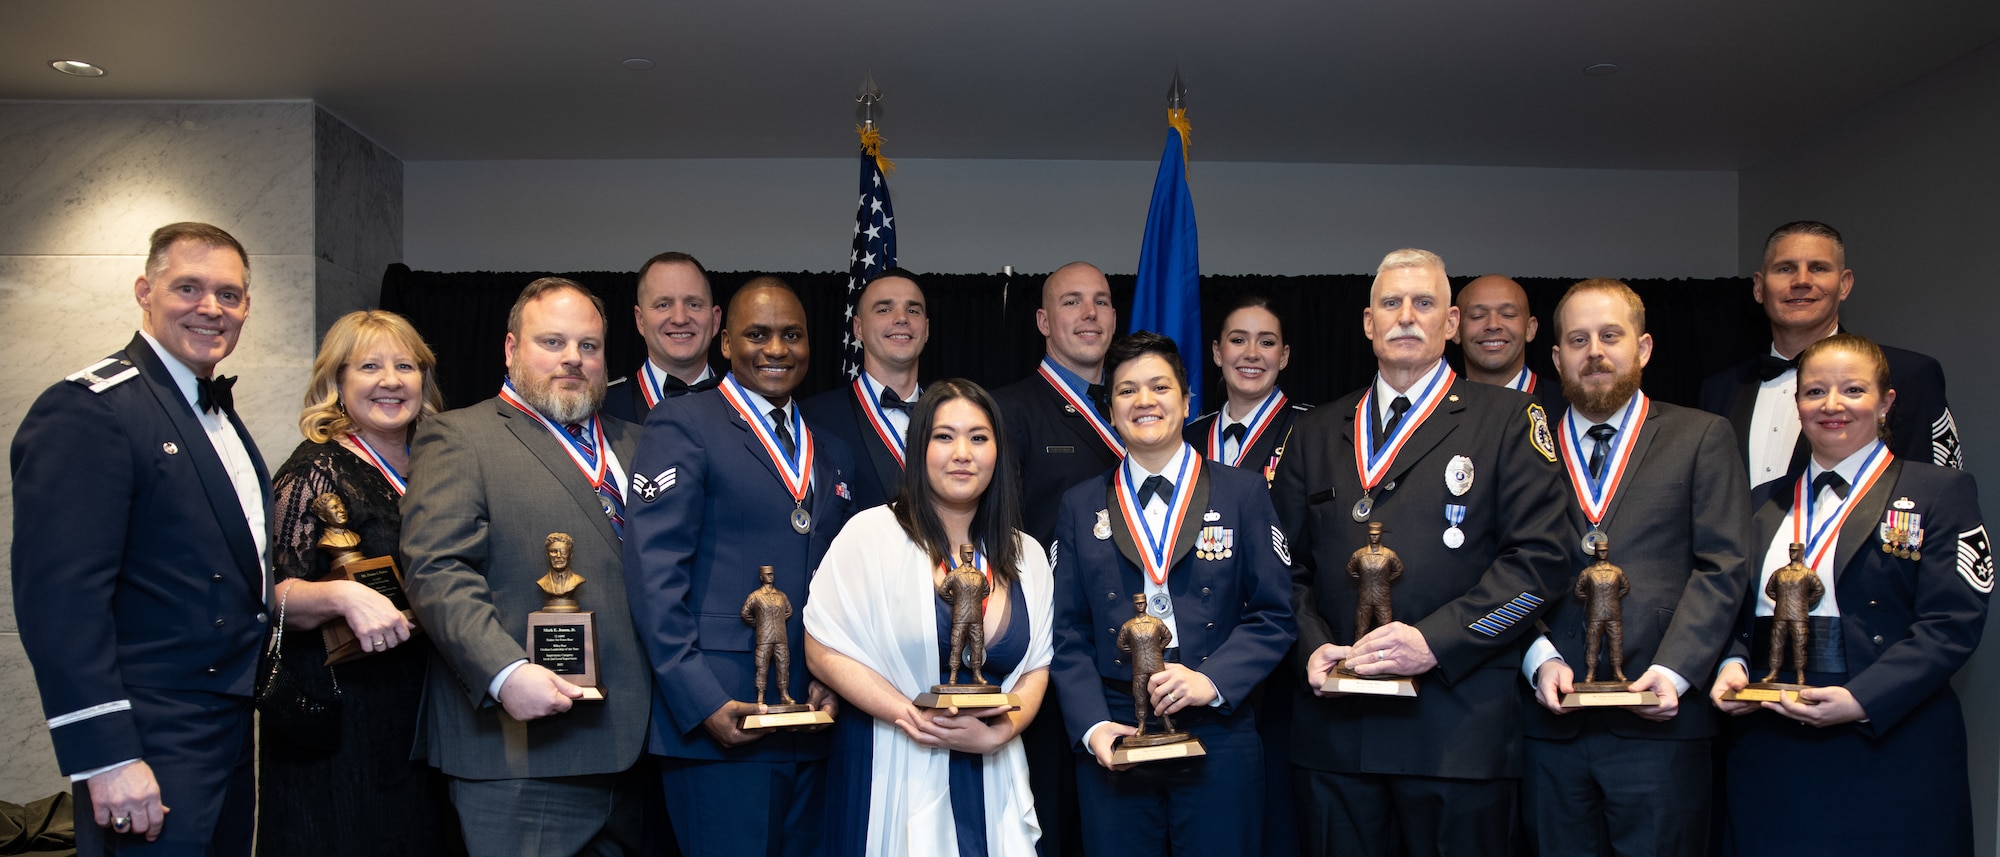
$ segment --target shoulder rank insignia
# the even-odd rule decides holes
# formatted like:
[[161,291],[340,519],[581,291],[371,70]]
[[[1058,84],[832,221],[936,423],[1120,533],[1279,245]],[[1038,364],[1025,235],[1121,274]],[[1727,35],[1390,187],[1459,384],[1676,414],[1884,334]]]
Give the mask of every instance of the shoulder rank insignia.
[[140,370],[128,360],[113,357],[105,359],[86,368],[66,376],[65,380],[77,383],[86,387],[93,393],[101,393],[138,375]]
[[632,477],[632,488],[644,502],[653,502],[665,491],[674,487],[677,480],[677,467],[670,467],[651,478],[635,473]]
[[1983,594],[1990,594],[1994,587],[1995,571],[1989,542],[1983,524],[1973,529],[1958,534],[1956,567],[1958,572],[1972,588]]
[[1283,533],[1276,525],[1271,526],[1272,545],[1274,552],[1286,566],[1291,566],[1292,560],[1287,541]]
[[1556,463],[1558,458],[1554,441],[1544,410],[1540,404],[1530,404],[1526,410],[1530,425],[1530,442],[1533,448],[1551,463]]

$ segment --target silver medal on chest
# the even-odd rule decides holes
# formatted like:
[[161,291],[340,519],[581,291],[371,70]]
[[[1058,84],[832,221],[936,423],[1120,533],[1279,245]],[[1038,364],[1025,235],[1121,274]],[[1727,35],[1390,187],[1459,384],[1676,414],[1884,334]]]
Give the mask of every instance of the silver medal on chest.
[[806,534],[810,532],[811,524],[811,514],[801,507],[795,507],[790,516],[790,522],[792,527],[797,533]]

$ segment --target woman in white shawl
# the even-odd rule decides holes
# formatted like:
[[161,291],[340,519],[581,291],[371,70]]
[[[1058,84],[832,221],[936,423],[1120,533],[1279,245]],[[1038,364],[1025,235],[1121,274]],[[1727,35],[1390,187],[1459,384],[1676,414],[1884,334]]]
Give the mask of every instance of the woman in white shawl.
[[[997,405],[983,388],[954,378],[929,385],[911,415],[907,464],[895,501],[855,515],[841,531],[814,576],[804,615],[808,664],[815,675],[870,718],[848,717],[839,723],[828,771],[827,840],[832,854],[1032,857],[1039,832],[1020,735],[1037,713],[1046,689],[1051,650],[1052,576],[1043,548],[1019,530],[1018,488]],[[935,587],[956,564],[954,545],[974,544],[991,587],[984,613],[986,676],[1020,698],[1021,709],[924,710],[912,700],[945,680],[950,613]]]

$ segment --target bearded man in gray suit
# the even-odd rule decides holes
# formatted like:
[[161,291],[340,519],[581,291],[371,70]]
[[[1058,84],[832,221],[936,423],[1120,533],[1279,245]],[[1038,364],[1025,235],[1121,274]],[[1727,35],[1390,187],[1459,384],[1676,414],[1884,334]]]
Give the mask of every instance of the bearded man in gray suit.
[[[650,709],[648,674],[628,612],[621,557],[626,463],[632,460],[638,427],[597,413],[607,384],[604,351],[606,319],[602,302],[572,280],[545,277],[526,287],[510,313],[506,343],[508,378],[496,398],[425,421],[413,444],[410,485],[403,502],[407,594],[436,645],[421,717],[420,747],[447,776],[471,854],[621,854],[637,852],[641,835],[639,759]],[[588,582],[569,594],[594,615],[601,699],[584,700],[583,689],[528,659],[525,643],[528,614],[544,606],[537,580],[550,570],[545,539],[558,531],[574,538],[570,569]]]

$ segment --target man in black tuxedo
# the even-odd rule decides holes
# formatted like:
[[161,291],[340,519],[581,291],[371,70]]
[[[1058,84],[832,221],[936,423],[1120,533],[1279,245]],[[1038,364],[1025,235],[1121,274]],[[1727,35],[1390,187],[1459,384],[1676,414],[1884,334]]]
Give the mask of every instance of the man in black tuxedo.
[[[1751,512],[1734,433],[1720,416],[1648,399],[1639,384],[1653,347],[1640,297],[1620,281],[1595,279],[1573,285],[1556,308],[1554,358],[1570,406],[1555,426],[1572,490],[1564,505],[1576,533],[1603,533],[1611,563],[1621,568],[1631,589],[1621,602],[1623,635],[1608,635],[1621,649],[1600,657],[1596,677],[1602,680],[1620,654],[1633,691],[1655,692],[1658,704],[1626,709],[1566,710],[1559,704],[1583,674],[1592,608],[1563,586],[1544,620],[1549,630],[1534,641],[1521,665],[1534,689],[1526,703],[1527,769],[1523,790],[1528,828],[1540,854],[1645,853],[1694,857],[1706,851],[1711,788],[1711,744],[1720,718],[1702,696],[1748,588]],[[1572,576],[1596,560],[1579,552],[1571,556]]]
[[904,466],[910,410],[919,396],[918,363],[928,338],[929,323],[924,295],[912,272],[891,267],[870,280],[858,298],[851,332],[863,347],[862,376],[800,402],[803,414],[816,430],[841,438],[855,458],[856,469],[850,481],[855,509],[865,510],[892,500]]
[[636,372],[609,382],[601,412],[635,424],[643,424],[653,406],[663,399],[714,388],[720,382],[708,362],[709,349],[721,323],[722,308],[714,302],[706,272],[701,263],[689,254],[670,251],[652,256],[640,269],[634,314],[635,324],[647,347],[647,361]]
[[[1729,419],[1740,440],[1752,488],[1804,467],[1807,451],[1797,416],[1795,359],[1806,346],[1842,330],[1838,312],[1854,286],[1854,273],[1846,267],[1843,238],[1832,226],[1814,221],[1798,221],[1781,225],[1767,237],[1761,268],[1753,274],[1753,295],[1771,321],[1772,343],[1769,354],[1752,358],[1708,378],[1701,387],[1701,408]],[[1890,450],[1900,458],[1959,468],[1963,466],[1959,436],[1947,402],[1945,377],[1939,362],[1923,353],[1882,345],[1897,398],[1888,416]]]

